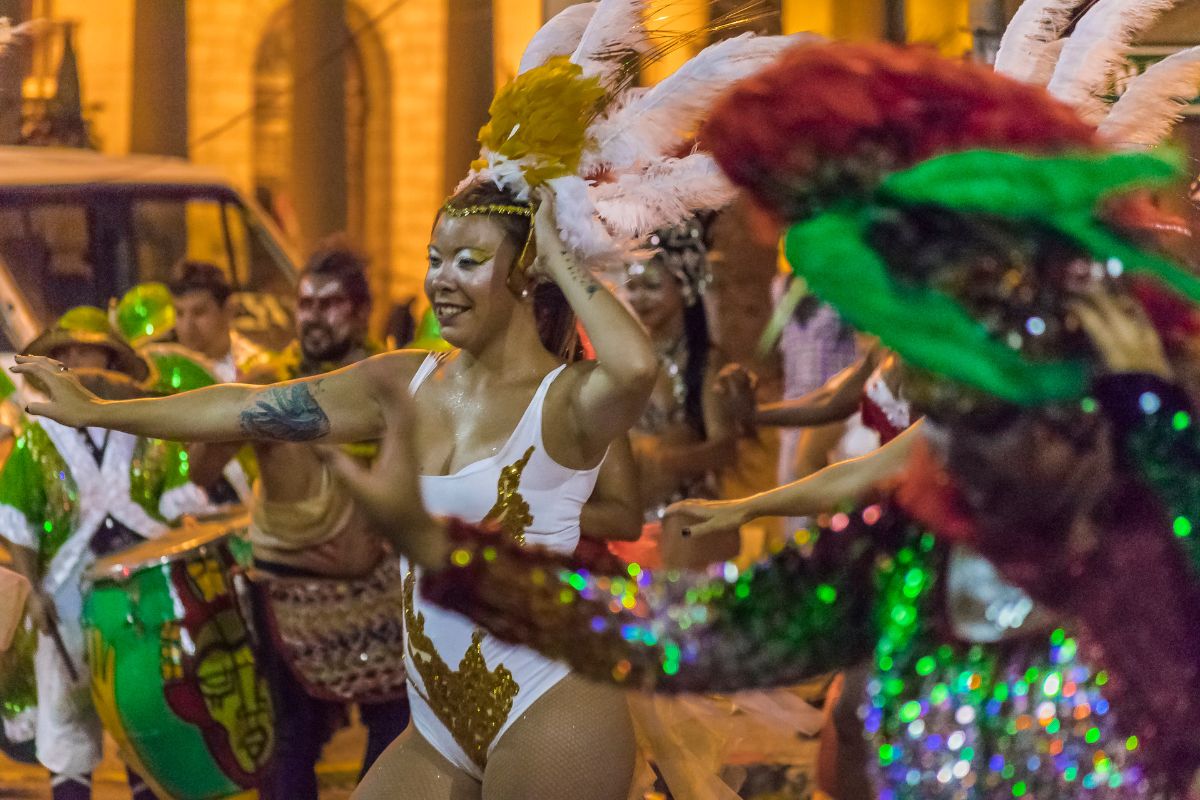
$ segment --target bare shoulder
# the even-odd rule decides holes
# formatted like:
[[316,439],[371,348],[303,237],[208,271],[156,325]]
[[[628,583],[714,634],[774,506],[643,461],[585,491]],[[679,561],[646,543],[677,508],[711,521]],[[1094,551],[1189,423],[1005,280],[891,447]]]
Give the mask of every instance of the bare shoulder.
[[373,389],[387,393],[407,389],[420,366],[430,353],[420,350],[396,350],[374,356],[358,364],[356,368]]

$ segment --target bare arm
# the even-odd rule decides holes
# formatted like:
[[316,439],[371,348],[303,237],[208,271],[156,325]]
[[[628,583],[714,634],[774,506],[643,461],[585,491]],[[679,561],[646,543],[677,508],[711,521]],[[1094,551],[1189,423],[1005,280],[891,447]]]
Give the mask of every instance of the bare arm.
[[593,494],[582,509],[581,524],[583,536],[598,541],[634,541],[640,536],[643,518],[637,471],[628,435],[614,440],[599,474]]
[[189,474],[190,480],[197,485],[206,489],[211,487],[223,478],[225,469],[231,460],[236,457],[242,446],[242,442],[209,442],[191,444],[187,447]]
[[629,429],[639,416],[651,392],[658,365],[649,340],[642,326],[605,286],[594,278],[585,266],[577,262],[559,237],[554,220],[554,196],[548,189],[538,191],[540,204],[535,221],[539,271],[558,285],[577,317],[589,334],[596,356],[595,361],[573,365],[571,369],[579,373],[565,416],[567,439],[578,444],[574,457],[584,463],[594,463],[600,459],[612,441]]
[[828,424],[844,420],[858,409],[866,382],[876,367],[877,359],[874,353],[867,353],[856,364],[840,373],[824,386],[799,398],[758,406],[755,415],[755,421],[758,425],[789,427],[803,427]]
[[398,362],[412,359],[410,352],[387,353],[328,374],[266,386],[220,384],[167,397],[104,402],[85,390],[72,375],[51,359],[19,356],[13,369],[45,387],[50,401],[30,404],[29,411],[75,427],[98,426],[147,437],[190,442],[253,440],[342,443],[378,437],[384,431],[378,401],[380,382],[394,379]]
[[905,466],[912,447],[920,435],[918,422],[891,442],[866,456],[837,463],[801,480],[744,499],[725,501],[685,501],[672,505],[667,515],[681,517],[691,535],[704,535],[734,529],[756,518],[772,516],[806,516],[829,511],[846,502],[858,499],[876,484],[895,475]]

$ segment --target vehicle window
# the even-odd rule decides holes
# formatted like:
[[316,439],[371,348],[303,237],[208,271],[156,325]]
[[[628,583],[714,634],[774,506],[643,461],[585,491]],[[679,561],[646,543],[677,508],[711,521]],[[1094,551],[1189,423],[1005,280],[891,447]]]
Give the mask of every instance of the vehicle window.
[[211,262],[219,267],[234,281],[225,234],[221,200],[206,198],[135,199],[132,204],[132,223],[137,276],[133,282],[167,281],[175,264],[184,259]]
[[43,203],[41,204],[0,207],[0,254],[34,314],[40,319],[52,319],[75,305],[94,302],[96,297],[107,297],[111,289],[113,277],[109,270],[98,270],[95,244],[89,237],[92,215],[84,204]]

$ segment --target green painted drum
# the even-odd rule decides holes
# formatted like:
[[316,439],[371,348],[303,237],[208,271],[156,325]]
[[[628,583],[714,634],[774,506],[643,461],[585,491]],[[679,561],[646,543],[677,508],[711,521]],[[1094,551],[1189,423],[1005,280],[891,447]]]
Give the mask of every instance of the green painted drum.
[[247,524],[245,517],[190,524],[161,538],[140,544],[98,562],[88,573],[93,586],[86,599],[83,616],[95,704],[103,722],[132,768],[144,775],[164,800],[209,800],[256,797],[273,751],[274,722],[268,681],[259,668],[251,638],[231,577],[236,561],[231,545]]

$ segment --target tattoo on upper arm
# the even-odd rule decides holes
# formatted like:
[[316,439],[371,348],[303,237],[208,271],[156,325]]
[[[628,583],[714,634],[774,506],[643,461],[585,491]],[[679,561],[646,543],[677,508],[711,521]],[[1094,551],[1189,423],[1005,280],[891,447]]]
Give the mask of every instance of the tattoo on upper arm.
[[239,418],[242,431],[251,437],[293,442],[310,441],[326,435],[331,426],[327,415],[313,397],[308,384],[299,383],[266,389],[259,397],[254,407],[242,411]]

